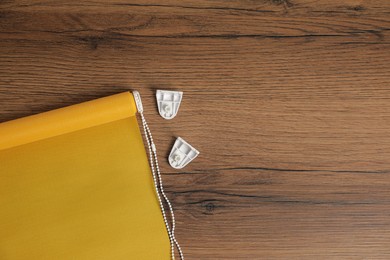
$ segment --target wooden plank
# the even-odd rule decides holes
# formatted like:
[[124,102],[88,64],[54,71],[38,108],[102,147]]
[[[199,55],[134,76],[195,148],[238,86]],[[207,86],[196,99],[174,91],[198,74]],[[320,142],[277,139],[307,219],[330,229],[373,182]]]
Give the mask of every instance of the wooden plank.
[[[138,89],[143,97],[147,116],[159,149],[166,188],[176,207],[178,226],[177,235],[189,259],[390,259],[390,170],[389,166],[390,150],[390,49],[389,44],[390,2],[384,0],[368,1],[352,0],[342,1],[243,1],[146,1],[59,1],[53,2],[8,0],[0,2],[0,122],[131,89]],[[181,172],[169,168],[166,157],[176,136],[182,136],[201,151],[200,157]],[[184,99],[178,117],[171,121],[161,120],[156,111],[154,92],[158,88],[184,90]]]

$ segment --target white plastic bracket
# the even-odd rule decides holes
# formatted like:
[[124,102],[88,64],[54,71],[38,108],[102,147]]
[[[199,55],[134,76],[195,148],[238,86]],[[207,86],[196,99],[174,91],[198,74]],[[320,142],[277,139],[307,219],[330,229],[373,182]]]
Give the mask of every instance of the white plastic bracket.
[[157,90],[156,95],[159,113],[165,119],[173,119],[177,114],[179,109],[183,94],[184,93],[179,91]]
[[181,138],[179,136],[175,142],[168,159],[171,166],[176,169],[182,169],[199,155],[199,151],[197,150]]
[[143,107],[141,97],[138,91],[134,91],[132,92],[136,105],[137,109],[139,113],[143,113]]

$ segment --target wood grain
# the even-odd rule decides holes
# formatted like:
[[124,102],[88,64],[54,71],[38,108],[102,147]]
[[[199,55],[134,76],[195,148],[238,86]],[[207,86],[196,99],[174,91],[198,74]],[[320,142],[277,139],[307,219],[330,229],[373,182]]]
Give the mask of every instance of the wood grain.
[[[0,0],[0,120],[4,121],[131,89],[138,89],[142,94],[148,120],[157,141],[165,184],[176,209],[178,225],[177,236],[183,247],[187,259],[390,259],[390,2],[386,0],[363,1],[359,0],[335,1],[290,0],[166,1],[48,1]],[[182,136],[201,151],[201,155],[183,171],[172,170],[165,159],[176,136]],[[157,115],[154,94],[155,89],[179,89],[184,91],[184,99],[178,117],[166,122]]]

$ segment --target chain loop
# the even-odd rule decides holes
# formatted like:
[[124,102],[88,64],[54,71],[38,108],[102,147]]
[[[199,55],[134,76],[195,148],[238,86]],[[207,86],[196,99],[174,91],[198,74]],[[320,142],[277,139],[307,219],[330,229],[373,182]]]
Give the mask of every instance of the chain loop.
[[[164,221],[169,237],[170,241],[171,253],[172,260],[174,260],[175,250],[175,245],[179,253],[180,260],[184,260],[184,256],[181,248],[175,236],[175,229],[176,225],[175,221],[175,217],[172,205],[165,193],[163,187],[162,179],[161,174],[159,167],[156,147],[154,143],[152,135],[150,129],[142,112],[140,112],[145,138],[148,146],[149,156],[150,163],[153,176],[154,184],[156,192],[158,198]],[[162,200],[161,195],[168,206],[171,217],[172,227],[170,227]]]

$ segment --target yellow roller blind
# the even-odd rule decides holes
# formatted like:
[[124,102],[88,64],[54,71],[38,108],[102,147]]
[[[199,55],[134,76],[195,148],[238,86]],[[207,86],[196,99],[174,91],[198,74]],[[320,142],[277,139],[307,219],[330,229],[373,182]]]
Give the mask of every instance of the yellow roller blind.
[[153,181],[136,117],[136,108],[132,93],[127,92],[11,121],[0,123],[0,260],[92,260],[105,259],[109,260],[134,259],[170,259],[170,244],[153,185]]

